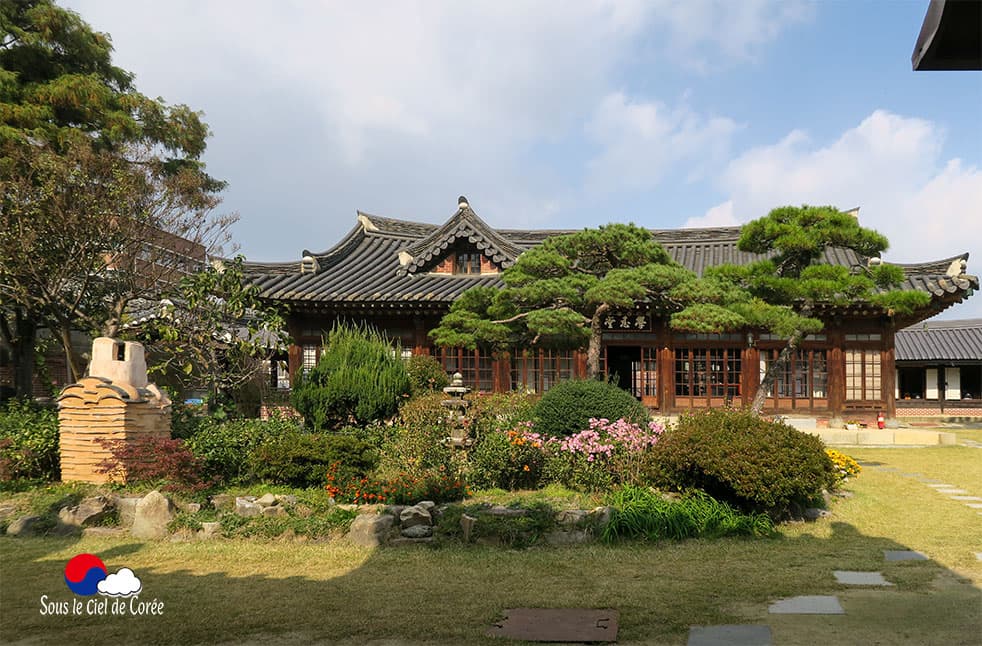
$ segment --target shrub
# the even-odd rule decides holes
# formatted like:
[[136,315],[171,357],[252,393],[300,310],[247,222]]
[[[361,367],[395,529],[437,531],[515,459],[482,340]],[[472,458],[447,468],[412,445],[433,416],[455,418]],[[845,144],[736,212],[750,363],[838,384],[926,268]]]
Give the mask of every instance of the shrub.
[[858,476],[861,471],[860,465],[851,457],[834,449],[827,448],[825,451],[833,465],[834,471],[833,475],[834,479],[833,487],[837,488],[850,478]]
[[350,435],[316,434],[289,432],[261,443],[249,456],[250,473],[257,479],[274,484],[281,484],[299,488],[319,487],[324,485],[329,467],[335,463],[346,478],[360,477],[370,472],[377,466],[378,453],[371,445]]
[[622,419],[612,422],[606,419],[589,419],[589,427],[561,440],[556,438],[546,443],[548,457],[545,476],[550,480],[579,491],[598,491],[605,490],[616,484],[638,484],[646,481],[646,465],[651,448],[656,444],[664,431],[663,427],[654,421],[642,426]]
[[774,534],[773,521],[765,514],[741,514],[725,503],[718,501],[701,491],[695,491],[677,500],[671,500],[650,489],[631,486],[626,486],[607,495],[606,503],[613,508],[610,521],[604,528],[601,536],[604,541],[611,542],[622,539],[640,539],[649,540],[703,537],[714,538],[737,535],[756,536],[770,536]]
[[403,472],[420,478],[424,473],[441,468],[448,469],[452,467],[453,450],[445,442],[450,429],[446,426],[432,425],[408,428],[404,427],[393,427],[381,450],[380,472],[390,476]]
[[141,485],[171,491],[196,492],[206,489],[212,484],[205,479],[203,466],[180,439],[146,437],[127,440],[104,440],[100,443],[110,451],[110,456],[102,461],[97,467],[98,472],[108,475],[111,481],[125,482],[129,485]]
[[440,361],[431,355],[413,355],[405,363],[411,390],[414,396],[440,390],[449,384],[450,380]]
[[0,480],[7,481],[17,479],[34,479],[57,480],[59,475],[59,429],[57,412],[52,409],[39,407],[30,402],[21,400],[10,400],[0,410]]
[[655,483],[678,490],[701,489],[713,497],[747,510],[766,512],[776,518],[798,513],[804,507],[820,499],[822,491],[833,483],[833,467],[820,440],[784,424],[765,420],[748,411],[714,409],[681,417],[676,428],[666,432],[654,448],[650,476]]
[[483,434],[469,454],[469,481],[475,487],[483,489],[498,488],[509,490],[538,488],[545,460],[542,437],[531,431],[531,423],[527,423],[507,432],[493,431]]
[[363,425],[375,420],[388,418],[396,414],[399,402],[409,394],[409,381],[404,363],[398,357],[385,336],[368,327],[352,327],[337,324],[329,333],[320,361],[307,375],[299,375],[291,395],[293,406],[304,416],[306,423],[316,429],[339,428],[353,423]]
[[249,475],[248,465],[251,453],[258,448],[261,443],[290,433],[299,433],[299,426],[295,421],[280,417],[275,417],[268,420],[244,420],[220,421],[205,417],[199,422],[197,430],[187,441],[188,448],[202,463],[206,475],[227,482],[241,481]]
[[448,409],[440,403],[447,398],[446,394],[435,392],[415,397],[405,401],[400,405],[398,421],[401,426],[411,428],[435,427],[448,428],[449,420]]
[[512,429],[521,424],[533,420],[535,407],[539,396],[518,392],[505,393],[481,394],[467,398],[472,402],[467,414],[473,418],[473,429],[475,436],[479,438],[485,433],[493,431],[506,431]]
[[534,420],[538,431],[546,435],[564,436],[586,429],[591,418],[623,419],[638,424],[646,422],[649,417],[648,410],[629,393],[610,383],[596,380],[574,380],[560,383],[546,392],[536,406],[534,412]]

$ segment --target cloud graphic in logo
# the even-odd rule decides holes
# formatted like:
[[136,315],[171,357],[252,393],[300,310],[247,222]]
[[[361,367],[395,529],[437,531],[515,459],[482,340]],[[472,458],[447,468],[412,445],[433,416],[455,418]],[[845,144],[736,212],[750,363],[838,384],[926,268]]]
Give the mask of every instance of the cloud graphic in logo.
[[142,590],[142,583],[129,568],[121,568],[116,574],[110,574],[103,580],[98,583],[98,591],[101,595],[117,597],[125,597],[137,594]]
[[105,565],[97,556],[85,553],[73,557],[66,565],[64,574],[66,584],[73,593],[82,596],[90,596],[96,594],[99,585],[106,577],[107,570]]

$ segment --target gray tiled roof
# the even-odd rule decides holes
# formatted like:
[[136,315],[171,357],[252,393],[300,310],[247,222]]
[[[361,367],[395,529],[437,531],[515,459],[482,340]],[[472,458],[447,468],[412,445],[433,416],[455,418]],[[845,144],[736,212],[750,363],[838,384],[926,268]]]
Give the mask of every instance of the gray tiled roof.
[[[424,305],[429,304],[445,307],[467,289],[476,285],[499,286],[499,275],[458,276],[428,272],[443,250],[465,238],[501,266],[508,267],[522,251],[540,243],[549,236],[570,233],[574,230],[528,230],[492,229],[464,204],[446,224],[436,225],[387,218],[358,212],[358,224],[334,247],[322,253],[302,252],[308,263],[246,263],[246,270],[265,298],[302,304]],[[652,230],[652,235],[677,262],[699,274],[707,267],[724,263],[743,264],[759,259],[759,255],[740,251],[737,247],[741,227]],[[906,276],[903,288],[927,291],[947,303],[939,309],[968,295],[970,289],[978,289],[978,278],[962,274],[954,278],[946,275],[953,262],[968,259],[966,254],[944,260],[916,265],[902,265]],[[829,248],[824,253],[823,262],[850,267],[865,266],[866,260],[849,249]]]
[[900,331],[896,334],[896,361],[982,361],[982,318],[957,321],[927,321]]

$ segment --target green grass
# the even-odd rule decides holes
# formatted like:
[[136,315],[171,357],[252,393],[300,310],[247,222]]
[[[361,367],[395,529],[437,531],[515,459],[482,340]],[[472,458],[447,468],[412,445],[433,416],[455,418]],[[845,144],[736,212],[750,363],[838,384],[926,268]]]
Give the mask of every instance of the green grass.
[[[689,625],[765,623],[772,627],[775,644],[978,644],[982,628],[982,564],[973,555],[982,550],[978,513],[901,474],[868,469],[846,485],[854,496],[835,502],[832,519],[780,526],[777,539],[730,538],[557,548],[534,547],[520,551],[475,546],[369,550],[340,543],[246,540],[177,543],[97,538],[0,539],[0,641],[28,640],[37,644],[167,643],[340,644],[384,643],[501,644],[482,636],[488,625],[508,607],[611,607],[620,610],[620,643],[685,644]],[[162,599],[166,609],[161,617],[52,617],[39,614],[39,598],[71,599],[62,579],[65,562],[82,551],[98,554],[111,571],[129,566],[143,581],[141,600]],[[847,449],[847,454],[950,482],[981,496],[979,449],[950,447],[935,449]],[[767,605],[778,598],[804,594],[837,594],[848,614],[836,617],[768,616]],[[835,584],[832,570],[880,571],[897,586],[886,589],[847,589]],[[883,549],[916,549],[930,555],[929,561],[884,563]]]

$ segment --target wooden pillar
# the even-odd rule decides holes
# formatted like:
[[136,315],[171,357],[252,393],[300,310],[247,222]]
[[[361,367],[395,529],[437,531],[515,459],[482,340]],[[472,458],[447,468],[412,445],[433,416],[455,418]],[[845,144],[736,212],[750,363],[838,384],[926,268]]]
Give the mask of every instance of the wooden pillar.
[[662,413],[669,412],[675,408],[674,355],[673,351],[665,342],[659,346],[657,359],[659,391],[658,395],[659,399],[659,408]]
[[840,328],[828,331],[829,348],[828,353],[828,398],[829,414],[832,419],[841,423],[845,409],[845,358],[843,348],[844,338]]
[[883,337],[884,346],[881,352],[881,385],[882,393],[881,397],[885,404],[884,414],[888,425],[896,428],[896,374],[895,351],[895,335],[893,329],[884,330]]
[[429,354],[429,346],[426,327],[424,319],[420,316],[413,316],[413,322],[414,328],[413,355],[420,355]]
[[289,320],[287,323],[288,332],[292,340],[291,344],[288,347],[288,368],[291,384],[295,384],[297,376],[302,368],[302,348],[300,344],[300,338],[302,329],[302,325],[295,320]]

